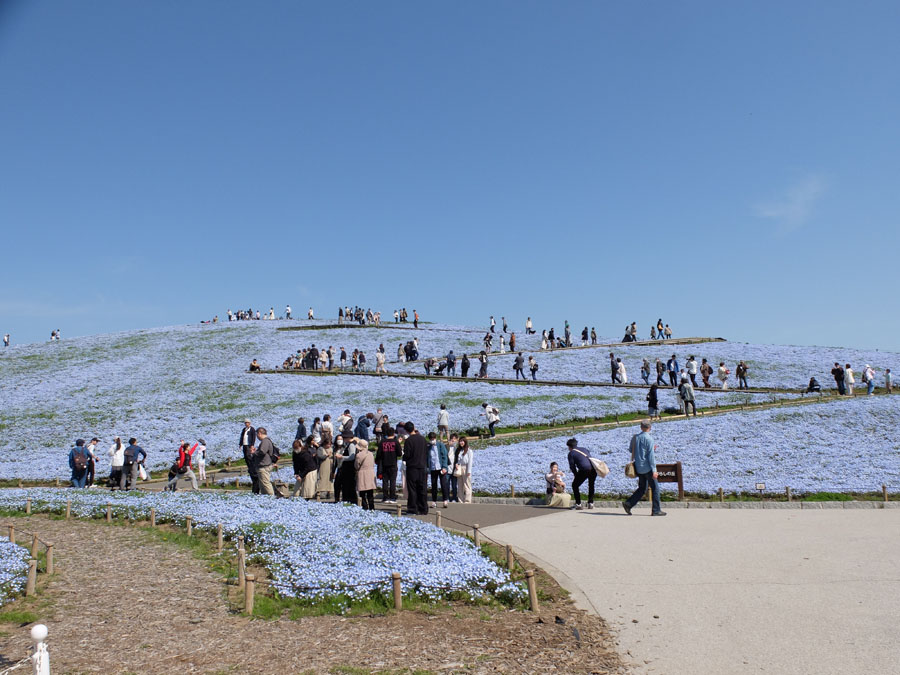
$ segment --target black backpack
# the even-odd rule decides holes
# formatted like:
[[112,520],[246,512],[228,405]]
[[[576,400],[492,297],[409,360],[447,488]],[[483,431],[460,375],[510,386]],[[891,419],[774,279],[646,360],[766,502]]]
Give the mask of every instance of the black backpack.
[[74,469],[79,472],[86,470],[88,465],[88,453],[82,448],[76,448],[73,457],[73,461]]

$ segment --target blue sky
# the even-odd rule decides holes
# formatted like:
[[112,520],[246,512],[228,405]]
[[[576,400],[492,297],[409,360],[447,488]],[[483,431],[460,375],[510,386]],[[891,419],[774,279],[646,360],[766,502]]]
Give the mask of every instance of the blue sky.
[[0,0],[0,220],[5,251],[0,299],[0,330],[19,342],[44,340],[55,327],[65,336],[198,321],[232,307],[315,307],[319,315],[334,315],[338,304],[417,308],[426,320],[476,323],[504,314],[518,325],[530,314],[538,327],[587,324],[610,336],[635,319],[643,335],[660,315],[681,335],[719,335],[737,340],[900,349],[900,324],[894,295],[900,227],[900,40],[900,4],[893,2],[620,3],[606,2],[183,2]]

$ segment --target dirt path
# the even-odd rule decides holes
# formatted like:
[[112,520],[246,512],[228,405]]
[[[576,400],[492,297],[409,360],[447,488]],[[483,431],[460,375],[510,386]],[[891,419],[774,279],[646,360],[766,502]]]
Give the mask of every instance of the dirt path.
[[[437,609],[432,613],[410,611],[382,616],[346,618],[332,616],[273,621],[253,620],[232,613],[225,598],[222,581],[191,553],[173,544],[156,541],[139,528],[78,521],[49,520],[42,516],[12,520],[19,526],[55,543],[56,573],[42,593],[41,621],[48,624],[53,673],[247,673],[330,672],[342,666],[373,670],[410,668],[446,672],[623,672],[605,623],[574,608],[567,600],[548,603],[539,617],[533,614],[463,606]],[[8,664],[25,656],[29,643],[27,627],[5,626],[0,642],[0,654]],[[554,616],[561,615],[567,623],[555,623]],[[580,642],[572,636],[577,626]]]

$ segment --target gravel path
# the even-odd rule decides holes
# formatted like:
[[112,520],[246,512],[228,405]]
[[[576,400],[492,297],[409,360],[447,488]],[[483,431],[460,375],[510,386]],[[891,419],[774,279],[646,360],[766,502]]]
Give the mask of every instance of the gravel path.
[[[221,580],[189,552],[174,545],[153,540],[141,529],[80,521],[49,520],[41,515],[12,520],[19,526],[55,543],[56,574],[40,596],[48,605],[38,613],[49,628],[53,673],[221,673],[331,672],[335,667],[346,666],[375,670],[413,668],[447,672],[547,672],[588,673],[623,672],[605,624],[561,600],[545,605],[540,615],[463,606],[437,609],[432,613],[410,611],[382,616],[345,618],[333,616],[271,621],[251,620],[230,611]],[[29,648],[28,629],[6,625],[0,641],[0,654],[7,663],[19,660]],[[555,616],[560,614],[566,623],[556,623]]]

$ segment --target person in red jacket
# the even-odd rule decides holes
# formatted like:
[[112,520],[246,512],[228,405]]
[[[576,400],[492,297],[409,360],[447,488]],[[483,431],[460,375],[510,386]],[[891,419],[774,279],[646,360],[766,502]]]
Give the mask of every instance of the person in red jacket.
[[198,444],[196,443],[192,446],[187,442],[182,442],[179,447],[178,452],[178,458],[173,464],[169,471],[168,478],[168,482],[165,489],[175,492],[177,488],[178,478],[183,477],[191,480],[192,490],[198,491],[198,485],[196,477],[191,467],[193,453],[197,450]]

